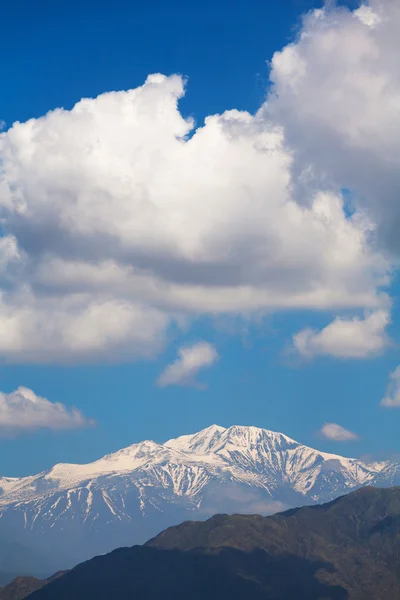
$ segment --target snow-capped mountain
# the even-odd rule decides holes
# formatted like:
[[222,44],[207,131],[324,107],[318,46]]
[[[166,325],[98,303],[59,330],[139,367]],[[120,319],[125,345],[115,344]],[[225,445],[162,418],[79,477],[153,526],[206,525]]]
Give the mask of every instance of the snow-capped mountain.
[[386,462],[366,464],[358,460],[320,452],[305,446],[282,434],[254,427],[233,426],[227,429],[215,425],[193,435],[186,435],[161,444],[150,441],[135,444],[87,465],[59,464],[40,474],[20,479],[0,478],[0,538],[53,552],[53,558],[61,549],[60,568],[123,545],[130,545],[143,542],[166,527],[188,519],[204,519],[218,512],[257,512],[265,514],[295,506],[327,501],[363,485],[392,486],[400,483],[400,464]]

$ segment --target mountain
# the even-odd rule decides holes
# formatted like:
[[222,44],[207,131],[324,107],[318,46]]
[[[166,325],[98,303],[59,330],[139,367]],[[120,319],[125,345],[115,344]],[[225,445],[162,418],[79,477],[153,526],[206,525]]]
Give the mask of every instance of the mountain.
[[86,465],[59,464],[40,474],[20,479],[3,478],[0,482],[3,491],[0,497],[0,537],[48,553],[56,559],[62,549],[63,557],[42,568],[48,574],[62,568],[68,568],[96,554],[106,553],[119,546],[128,546],[145,541],[167,527],[189,519],[205,519],[218,512],[270,514],[289,507],[324,502],[365,485],[391,486],[400,483],[400,464],[386,462],[367,464],[359,460],[323,453],[305,446],[282,434],[253,427],[234,426],[227,429],[215,425],[193,435],[186,435],[162,444],[146,441],[131,446]]
[[63,577],[30,596],[30,600],[82,600],[89,598],[96,600],[128,599],[143,600],[158,600],[162,598],[179,600],[292,600],[393,600],[400,597],[400,488],[382,489],[366,487],[326,504],[294,509],[269,517],[254,515],[218,515],[204,522],[186,522],[165,531],[142,547],[124,548],[81,564]]

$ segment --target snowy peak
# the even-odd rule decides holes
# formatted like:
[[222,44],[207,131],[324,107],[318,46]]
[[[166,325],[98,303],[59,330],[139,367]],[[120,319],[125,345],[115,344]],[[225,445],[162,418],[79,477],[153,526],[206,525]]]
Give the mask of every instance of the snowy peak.
[[379,475],[379,481],[394,481],[400,473],[399,467],[381,466],[377,469],[358,460],[324,453],[301,444],[281,433],[251,426],[232,426],[228,428],[213,425],[191,435],[185,435],[161,444],[148,440],[127,447],[89,464],[58,464],[46,472],[23,479],[0,478],[0,505],[24,499],[40,498],[64,490],[72,490],[80,487],[90,490],[94,485],[100,489],[106,482],[129,481],[131,485],[148,490],[155,489],[170,490],[177,497],[190,497],[195,504],[201,503],[202,494],[211,481],[229,481],[247,485],[256,485],[270,495],[275,495],[278,488],[290,486],[295,493],[317,501],[329,499],[350,488],[373,483]]
[[214,451],[215,446],[219,443],[222,434],[228,430],[218,425],[213,425],[195,434],[181,436],[175,439],[171,439],[165,443],[165,446],[179,451],[201,455],[207,454]]
[[237,476],[239,469],[241,480],[252,480],[255,472],[269,478],[280,476],[282,480],[294,482],[299,479],[298,475],[306,469],[314,468],[314,479],[325,463],[332,463],[332,469],[337,471],[337,465],[341,465],[344,471],[351,473],[352,480],[364,482],[370,470],[358,461],[337,456],[325,454],[302,445],[281,433],[251,426],[233,426],[225,428],[215,424],[192,435],[184,435],[161,444],[148,440],[129,446],[89,464],[74,464],[62,463],[56,465],[45,473],[22,479],[0,478],[0,496],[2,500],[18,491],[19,496],[25,488],[32,495],[44,489],[67,489],[79,483],[104,476],[140,472],[157,469],[166,468],[167,472],[198,468],[209,470],[222,469]]
[[250,426],[233,426],[227,429],[221,441],[225,444],[229,443],[240,448],[256,449],[261,447],[276,451],[288,450],[290,448],[294,448],[300,445],[295,441],[281,433]]
[[114,453],[106,456],[92,464],[98,466],[104,471],[127,470],[133,470],[141,466],[150,460],[153,460],[168,453],[168,451],[165,447],[150,440],[145,441],[129,446]]
[[213,425],[193,435],[186,435],[167,441],[165,446],[181,451],[200,455],[212,453],[217,453],[229,445],[232,450],[235,446],[237,450],[244,449],[269,448],[270,451],[280,451],[299,446],[300,444],[283,434],[251,426],[233,426],[226,428],[217,425]]

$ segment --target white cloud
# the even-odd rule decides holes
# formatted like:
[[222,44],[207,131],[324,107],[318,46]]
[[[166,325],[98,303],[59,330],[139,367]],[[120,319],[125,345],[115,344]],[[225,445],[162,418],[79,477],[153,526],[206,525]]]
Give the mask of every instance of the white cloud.
[[215,348],[209,343],[202,341],[190,346],[181,348],[178,353],[178,359],[166,368],[159,378],[157,383],[161,387],[172,385],[191,385],[200,386],[196,381],[196,377],[199,371],[205,368],[211,367],[218,359],[218,354]]
[[354,15],[360,19],[363,24],[369,26],[367,27],[373,28],[377,27],[381,22],[381,18],[378,13],[374,12],[374,10],[369,6],[363,3],[358,9],[354,11]]
[[375,356],[384,351],[389,344],[389,339],[386,333],[386,328],[390,321],[388,312],[384,310],[379,310],[366,315],[364,319],[354,317],[350,319],[337,318],[322,330],[317,330],[306,328],[293,336],[293,344],[295,351],[305,358],[312,358],[319,355],[324,355],[338,358],[361,359]]
[[400,204],[398,200],[400,185],[400,64],[397,57],[400,51],[400,3],[396,0],[370,0],[369,4],[352,11],[331,4],[324,9],[310,14],[305,20],[301,34],[297,41],[275,54],[272,63],[273,92],[263,110],[265,118],[272,118],[284,128],[287,141],[293,152],[293,172],[296,185],[296,198],[307,204],[311,187],[323,185],[329,189],[347,188],[351,190],[354,204],[359,213],[363,207],[376,224],[379,244],[400,256],[400,247]]
[[400,408],[400,365],[389,375],[389,383],[384,397],[381,402],[381,406],[387,408]]
[[86,294],[69,294],[65,297],[60,296],[37,297],[30,293],[12,296],[12,303],[7,295],[0,295],[0,355],[7,357],[8,362],[43,363],[68,362],[83,360],[123,360],[141,357],[151,357],[162,348],[168,323],[168,319],[164,313],[148,306],[136,305],[128,301]]
[[46,428],[55,430],[72,429],[89,426],[94,423],[89,420],[78,410],[74,408],[69,409],[64,404],[51,402],[45,398],[37,396],[32,390],[24,387],[20,387],[15,391],[8,394],[0,392],[0,432],[6,433],[11,432],[16,433],[24,431]]
[[359,439],[358,435],[354,433],[335,423],[325,423],[322,427],[320,431],[321,435],[327,439],[335,441],[343,442],[348,441],[355,441]]

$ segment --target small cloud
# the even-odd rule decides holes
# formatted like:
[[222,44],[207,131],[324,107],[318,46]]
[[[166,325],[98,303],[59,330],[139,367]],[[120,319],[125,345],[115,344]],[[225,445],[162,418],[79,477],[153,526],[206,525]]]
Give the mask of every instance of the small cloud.
[[45,398],[38,396],[30,389],[24,387],[20,387],[10,394],[0,392],[0,433],[11,433],[36,430],[45,428],[54,430],[73,429],[89,426],[95,423],[87,418],[75,407],[70,409],[60,403],[50,401]]
[[321,435],[325,438],[331,440],[340,442],[351,441],[355,441],[359,439],[358,435],[354,433],[335,423],[325,423],[322,427],[320,431]]
[[339,459],[329,459],[324,461],[321,465],[320,470],[321,473],[331,473],[340,472],[343,468],[343,466]]
[[376,28],[381,21],[381,17],[370,7],[364,4],[354,11],[354,16],[358,18],[363,24],[372,29]]
[[180,348],[178,354],[178,359],[166,368],[157,381],[158,386],[165,387],[171,385],[190,386],[203,387],[196,382],[196,376],[200,370],[211,366],[219,359],[218,354],[215,348],[207,342],[202,341],[191,346]]
[[387,408],[400,408],[400,364],[389,376],[389,381],[385,395],[381,402],[381,406]]
[[235,514],[254,514],[269,515],[278,513],[286,510],[291,507],[278,500],[272,500],[268,493],[262,489],[249,489],[249,486],[232,481],[225,483],[224,488],[217,484],[211,484],[205,489],[200,511],[205,517],[220,513]]
[[381,353],[390,343],[386,332],[386,328],[390,321],[389,314],[387,310],[377,310],[361,319],[356,317],[349,319],[337,318],[322,330],[304,329],[293,336],[293,349],[304,358],[311,359],[319,355],[331,356],[337,358],[344,358],[359,359],[372,357]]

